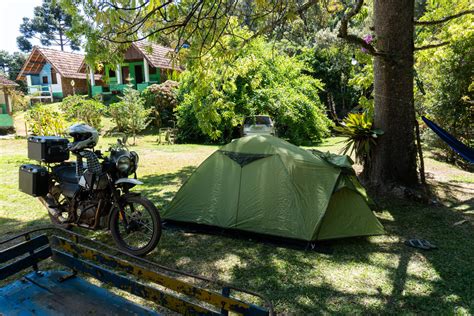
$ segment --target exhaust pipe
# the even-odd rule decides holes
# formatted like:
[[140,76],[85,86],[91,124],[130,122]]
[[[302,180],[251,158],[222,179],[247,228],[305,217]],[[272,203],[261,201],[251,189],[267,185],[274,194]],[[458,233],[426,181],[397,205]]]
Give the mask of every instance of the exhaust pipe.
[[46,207],[50,215],[55,216],[53,217],[58,218],[61,214],[61,213],[55,206],[55,204],[51,197],[45,196],[47,197],[40,197],[39,199],[42,204]]

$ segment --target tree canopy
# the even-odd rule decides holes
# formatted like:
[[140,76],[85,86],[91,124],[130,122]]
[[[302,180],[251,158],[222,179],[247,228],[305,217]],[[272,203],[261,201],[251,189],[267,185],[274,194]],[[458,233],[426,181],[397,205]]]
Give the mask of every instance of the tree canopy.
[[15,52],[11,54],[4,50],[0,50],[0,74],[6,76],[11,80],[15,81],[24,89],[25,85],[24,81],[16,81],[17,75],[20,71],[26,59],[25,55],[19,52]]
[[[315,0],[299,1],[239,1],[235,0],[219,1],[190,0],[178,1],[140,0],[130,2],[114,0],[106,2],[98,1],[62,0],[64,7],[72,16],[77,36],[88,35],[86,51],[90,60],[103,60],[115,58],[130,42],[147,39],[171,45],[176,48],[175,55],[179,58],[185,57],[188,65],[200,64],[208,67],[207,56],[215,56],[214,50],[220,50],[222,54],[236,54],[261,36],[283,44],[284,48],[279,51],[295,56],[308,49],[321,50],[320,35],[324,32],[331,37],[342,39],[353,46],[353,57],[358,63],[351,68],[345,62],[340,69],[327,69],[335,72],[337,77],[326,81],[335,100],[334,86],[344,87],[346,82],[355,90],[354,97],[359,99],[359,108],[373,109],[373,128],[384,131],[372,153],[373,161],[365,165],[367,179],[377,187],[389,189],[394,185],[416,187],[417,181],[415,139],[414,79],[423,79],[423,75],[414,76],[415,58],[426,52],[436,49],[450,46],[456,38],[466,38],[474,9],[469,1],[433,0],[371,1],[357,0],[353,2],[339,1],[320,2]],[[347,54],[329,56],[318,52],[312,56],[317,65],[324,64],[324,59],[333,60],[349,59]],[[238,46],[228,46],[224,39],[229,36],[240,39]],[[203,111],[212,126],[214,112],[211,107],[209,111]],[[238,30],[245,26],[250,32],[242,36]],[[311,70],[305,80],[317,76],[318,72]],[[212,133],[204,121],[198,117],[201,126]],[[342,80],[341,74],[350,74],[351,80]],[[311,58],[303,58],[306,64],[311,66]],[[343,45],[340,40],[332,39],[339,45]],[[184,43],[189,49],[181,49]],[[456,85],[464,85],[460,80]]]
[[[319,99],[318,93],[323,90],[324,84],[319,80],[303,73],[304,64],[295,57],[291,57],[274,48],[261,37],[257,37],[250,43],[234,54],[222,54],[221,50],[216,48],[212,50],[197,63],[193,64],[182,74],[180,92],[182,101],[178,108],[178,126],[185,130],[192,125],[186,113],[192,107],[201,130],[212,138],[230,141],[233,128],[242,123],[245,116],[267,114],[274,118],[279,136],[286,138],[297,144],[308,144],[318,141],[328,135],[331,124]],[[237,31],[241,37],[225,36],[221,39],[221,44],[230,52],[241,46],[246,30]]]
[[26,17],[24,18],[19,30],[22,35],[17,38],[17,44],[20,50],[26,52],[31,51],[32,47],[31,39],[36,39],[40,41],[41,45],[46,46],[59,46],[62,51],[68,46],[73,50],[79,50],[79,46],[80,42],[78,38],[68,38],[68,32],[72,25],[72,19],[70,15],[64,12],[56,1],[52,0],[43,0],[42,5],[34,8],[34,17],[31,19]]

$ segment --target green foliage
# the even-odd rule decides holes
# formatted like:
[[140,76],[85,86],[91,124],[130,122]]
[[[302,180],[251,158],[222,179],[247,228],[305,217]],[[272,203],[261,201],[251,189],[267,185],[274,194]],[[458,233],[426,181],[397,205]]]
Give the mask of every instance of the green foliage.
[[136,135],[141,131],[145,129],[150,122],[149,118],[151,110],[145,108],[145,101],[137,90],[127,87],[124,92],[124,96],[119,98],[122,101],[109,105],[109,112],[118,130],[118,131],[130,133],[133,136],[135,145],[136,139]]
[[26,55],[19,52],[15,52],[11,54],[7,51],[3,50],[0,50],[0,74],[19,84],[20,88],[23,92],[26,92],[26,83],[21,80],[16,80],[17,76],[19,73],[26,59]]
[[363,111],[367,113],[367,116],[371,119],[373,118],[375,105],[374,104],[374,98],[373,94],[374,84],[373,63],[373,59],[368,55],[362,52],[357,52],[354,56],[354,60],[357,62],[353,69],[349,80],[348,81],[349,86],[350,86],[357,91],[359,96],[357,104],[354,109],[355,110]]
[[[455,137],[469,146],[474,148],[474,141],[472,123],[474,119],[474,86],[473,82],[474,56],[474,30],[472,26],[474,22],[474,16],[467,15],[448,23],[443,28],[431,27],[423,28],[419,34],[419,39],[425,41],[421,45],[429,44],[434,33],[439,41],[450,40],[449,45],[432,50],[420,51],[417,55],[417,69],[419,86],[415,95],[415,101],[419,112],[429,117]],[[469,8],[469,1],[457,1],[454,7],[452,2],[441,1],[436,4],[428,1],[424,20],[439,19],[453,12],[459,12]],[[441,148],[448,161],[453,162],[460,158],[443,142],[430,133],[423,136],[430,146]]]
[[177,109],[176,117],[177,121],[178,131],[177,140],[181,143],[194,143],[192,144],[201,143],[213,143],[212,139],[201,130],[195,111],[193,104],[189,103],[183,104],[181,102]]
[[170,80],[168,80],[160,84],[154,84],[148,87],[143,91],[142,96],[145,100],[145,107],[151,109],[154,122],[157,127],[168,126],[173,126],[170,121],[175,121],[174,113],[174,109],[177,105],[178,102],[177,97],[177,92],[178,82]]
[[324,84],[324,90],[319,92],[320,97],[326,106],[326,108],[331,110],[333,116],[343,116],[350,111],[356,104],[360,94],[358,89],[349,84],[353,70],[351,63],[353,52],[349,47],[338,44],[333,44],[329,45],[318,45],[317,49],[311,48],[302,49],[301,54],[298,55],[298,59],[302,60],[307,67],[306,72],[314,78],[321,80]]
[[27,17],[23,18],[23,22],[20,26],[20,30],[21,36],[17,37],[17,44],[20,50],[28,53],[33,47],[30,41],[33,38],[39,39],[42,46],[60,46],[62,51],[67,45],[73,50],[79,50],[79,41],[67,37],[67,33],[72,25],[72,18],[62,10],[57,1],[51,0],[43,0],[42,5],[34,8],[34,17],[31,19]]
[[[452,44],[449,49],[443,50],[443,59],[438,61],[434,66],[436,73],[429,72],[425,74],[424,86],[425,86],[426,95],[420,97],[423,102],[423,110],[425,114],[431,117],[434,121],[470,147],[474,147],[474,142],[472,124],[474,120],[474,108],[473,104],[474,96],[474,89],[472,73],[472,69],[474,69],[474,53],[472,49],[474,46],[474,35],[468,40],[459,41]],[[432,146],[440,147],[444,152],[449,161],[453,162],[458,158],[453,151],[436,138],[428,138]]]
[[56,110],[49,105],[40,103],[34,106],[28,110],[25,117],[27,122],[29,131],[35,135],[50,136],[58,136],[63,134],[66,127],[66,121],[65,121],[62,113]]
[[273,117],[277,127],[278,135],[298,144],[316,142],[328,134],[331,124],[320,101],[318,94],[323,88],[321,81],[303,73],[303,63],[281,52],[275,50],[261,38],[257,38],[241,49],[242,40],[230,37],[224,37],[222,43],[231,54],[227,55],[218,50],[213,50],[197,64],[193,65],[182,73],[179,94],[181,102],[177,109],[178,123],[182,138],[197,139],[201,133],[195,127],[196,122],[203,133],[208,136],[204,141],[228,141],[232,136],[233,129],[241,123],[244,116],[259,114],[267,114]]
[[23,92],[13,88],[9,89],[8,90],[8,94],[11,100],[12,106],[12,110],[13,112],[17,112],[24,111],[28,109],[30,104],[30,98],[29,96],[25,96]]
[[65,113],[66,117],[69,121],[75,121],[84,123],[94,127],[94,128],[99,129],[101,128],[101,120],[106,108],[101,102],[94,99],[90,99],[86,97],[88,96],[75,95],[64,98],[60,105],[61,110]]
[[342,126],[336,126],[335,130],[339,132],[344,136],[347,137],[346,143],[341,152],[345,154],[349,153],[349,155],[355,154],[356,160],[359,162],[366,162],[370,160],[370,155],[371,151],[376,144],[376,140],[378,136],[383,134],[383,131],[376,129],[372,129],[372,120],[366,112],[360,113],[349,113],[343,121]]

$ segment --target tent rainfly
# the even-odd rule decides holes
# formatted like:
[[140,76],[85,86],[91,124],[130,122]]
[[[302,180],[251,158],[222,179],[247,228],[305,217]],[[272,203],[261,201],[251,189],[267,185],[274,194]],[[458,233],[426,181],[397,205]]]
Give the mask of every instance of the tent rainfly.
[[235,140],[214,153],[201,164],[180,189],[163,214],[163,219],[175,221],[202,224],[263,234],[307,241],[384,234],[383,227],[368,206],[366,192],[358,181],[352,168],[352,162],[349,157],[314,151],[312,153],[271,135],[254,135]]

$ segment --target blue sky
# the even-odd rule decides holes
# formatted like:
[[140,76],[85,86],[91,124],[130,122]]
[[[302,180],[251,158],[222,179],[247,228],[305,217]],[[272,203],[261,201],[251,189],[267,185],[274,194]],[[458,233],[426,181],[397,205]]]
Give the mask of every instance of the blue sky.
[[16,43],[16,37],[20,36],[19,27],[22,22],[23,17],[27,17],[31,18],[33,15],[33,8],[42,4],[42,0],[0,0],[0,10],[1,14],[0,21],[0,50],[6,50],[10,52],[18,51]]

